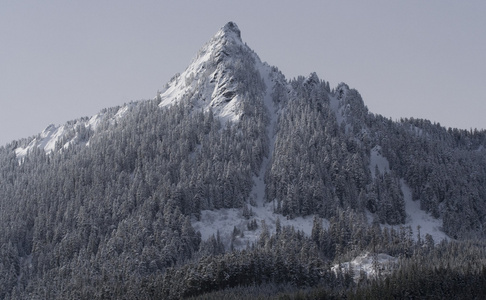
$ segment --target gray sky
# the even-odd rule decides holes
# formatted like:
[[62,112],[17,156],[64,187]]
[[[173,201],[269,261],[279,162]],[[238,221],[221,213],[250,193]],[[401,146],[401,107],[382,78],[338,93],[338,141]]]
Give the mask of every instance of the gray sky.
[[395,119],[402,117],[426,118],[447,127],[472,128],[486,128],[486,1],[410,1],[228,1],[26,1],[0,0],[0,145],[39,133],[49,124],[62,124],[69,120],[93,115],[103,108],[120,105],[131,100],[152,98],[174,74],[185,69],[200,48],[228,21],[237,22],[244,41],[265,61],[278,67],[288,79],[315,71],[321,79],[328,80],[333,88],[341,81],[358,90],[371,111]]

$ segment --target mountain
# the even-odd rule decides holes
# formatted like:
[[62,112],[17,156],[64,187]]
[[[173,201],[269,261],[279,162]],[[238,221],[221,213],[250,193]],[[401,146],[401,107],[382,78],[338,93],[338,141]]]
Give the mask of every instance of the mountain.
[[237,121],[243,113],[241,106],[253,97],[260,97],[263,90],[272,88],[264,86],[262,80],[268,76],[270,67],[262,63],[257,55],[246,45],[241,41],[241,34],[236,24],[230,22],[223,27],[207,44],[203,46],[192,63],[182,74],[175,76],[158,96],[161,102],[158,106],[163,107],[185,99],[194,107],[206,110],[210,108],[214,111],[215,115],[225,120]]
[[[238,26],[231,22],[222,27],[200,50],[185,71],[175,76],[152,100],[138,101],[107,109],[90,118],[81,118],[60,126],[51,125],[38,135],[12,142],[0,150],[0,298],[60,298],[160,298],[175,299],[210,293],[216,298],[248,293],[255,297],[284,292],[288,296],[302,288],[320,297],[349,293],[366,293],[367,286],[380,285],[383,275],[405,289],[415,284],[404,285],[407,278],[423,279],[416,273],[431,274],[438,268],[444,271],[434,282],[453,282],[456,274],[466,274],[482,281],[486,245],[483,241],[486,210],[486,131],[470,131],[448,128],[420,119],[403,119],[397,122],[369,112],[359,92],[342,82],[333,89],[315,73],[289,80],[276,68],[265,63],[243,42]],[[477,289],[460,287],[454,291],[480,298]]]

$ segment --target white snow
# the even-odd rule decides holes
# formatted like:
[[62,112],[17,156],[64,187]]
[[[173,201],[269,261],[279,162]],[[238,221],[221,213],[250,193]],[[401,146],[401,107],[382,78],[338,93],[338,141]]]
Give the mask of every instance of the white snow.
[[[250,51],[248,47],[242,42],[234,28],[225,26],[205,45],[200,49],[197,56],[182,74],[175,76],[168,84],[166,88],[160,95],[161,102],[159,104],[160,107],[166,107],[178,102],[185,96],[190,99],[191,103],[194,107],[206,110],[212,109],[215,116],[219,117],[223,124],[229,121],[235,122],[239,120],[240,114],[237,106],[240,101],[239,96],[235,95],[231,100],[224,95],[228,92],[234,92],[237,86],[227,72],[225,65],[220,63],[216,64],[219,55],[224,55],[224,47],[246,47]],[[225,57],[224,59],[231,64],[231,57]]]
[[99,114],[97,114],[91,117],[89,121],[87,122],[85,126],[88,128],[88,127],[94,130],[95,130],[100,123],[102,119],[103,114],[101,113]]
[[35,147],[42,148],[47,154],[55,150],[55,146],[58,141],[63,135],[65,131],[65,126],[60,126],[50,125],[45,129],[44,129],[40,135],[32,140],[26,147],[19,147],[14,150],[18,159],[22,159],[26,155]]
[[119,109],[114,117],[115,120],[119,120],[120,119],[128,112],[128,107],[129,109],[128,105],[125,105],[123,106]]
[[[420,226],[420,235],[422,240],[424,239],[426,234],[431,234],[436,244],[445,239],[450,240],[449,236],[443,232],[442,227],[443,220],[435,218],[420,208],[420,200],[414,201],[412,198],[412,192],[405,180],[401,179],[400,181],[405,203],[406,220],[405,224],[395,225],[381,224],[382,228],[386,227],[398,230],[402,227],[406,227],[410,226],[412,230],[414,240],[417,240],[418,236],[418,226]],[[368,212],[367,217],[369,222],[371,223],[374,215]]]
[[[44,150],[48,154],[54,151],[57,143],[77,126],[83,126],[91,130],[96,131],[97,128],[102,121],[107,119],[112,124],[125,116],[128,112],[130,107],[136,105],[136,101],[125,105],[119,108],[115,115],[108,115],[105,113],[101,112],[93,116],[88,120],[82,119],[76,120],[73,122],[66,123],[65,125],[50,125],[37,136],[33,138],[27,146],[19,147],[14,150],[19,162],[31,151],[36,147]],[[78,136],[76,135],[64,144],[61,149],[66,149],[70,146],[79,143]],[[89,147],[89,140],[84,145]]]
[[[400,179],[401,187],[404,196],[406,216],[407,215],[405,224],[397,226],[383,225],[392,228],[399,229],[400,226],[410,226],[412,229],[414,238],[417,239],[418,230],[416,226],[420,226],[420,230],[421,238],[424,238],[426,234],[430,234],[436,243],[449,238],[442,230],[442,220],[434,218],[431,215],[420,209],[420,201],[414,201],[412,198],[412,193],[410,188],[404,179]],[[373,178],[376,178],[375,169],[377,166],[379,171],[382,174],[390,171],[389,163],[387,159],[383,156],[381,147],[377,145],[371,150],[370,157],[370,165],[369,167]],[[368,213],[368,221],[374,220],[372,214]]]
[[401,183],[401,188],[404,195],[406,211],[407,215],[406,226],[411,226],[414,233],[414,238],[417,239],[417,227],[420,226],[420,233],[422,240],[426,234],[430,234],[433,238],[436,243],[437,243],[444,239],[450,239],[441,229],[442,225],[442,220],[434,218],[431,215],[420,209],[420,201],[413,201],[412,197],[412,193],[410,188],[402,178]]
[[[276,222],[278,217],[282,227],[287,226],[293,226],[295,230],[301,231],[310,236],[312,231],[314,216],[299,217],[292,219],[288,219],[279,214],[273,212],[274,203],[269,203],[264,206],[256,207],[250,207],[254,214],[248,221],[242,214],[242,209],[233,209],[206,210],[202,211],[200,221],[193,220],[192,225],[196,231],[200,231],[202,240],[206,240],[219,231],[220,237],[228,251],[231,243],[233,230],[235,227],[243,232],[243,237],[238,236],[233,245],[235,249],[244,249],[248,243],[251,244],[257,241],[262,231],[262,221],[265,222],[266,226],[271,234],[276,232]],[[257,220],[258,228],[253,231],[248,230],[248,223],[253,220]],[[328,229],[329,223],[327,220],[323,220],[323,227]]]
[[349,262],[345,262],[340,264],[336,264],[330,269],[337,273],[338,269],[342,272],[349,272],[352,268],[353,272],[353,278],[355,282],[358,282],[363,271],[368,277],[372,277],[385,276],[391,274],[392,270],[396,267],[398,262],[398,258],[382,253],[376,254],[374,255],[368,252],[366,252]]
[[47,153],[54,151],[57,141],[62,137],[65,130],[65,126],[61,126],[57,127],[53,127],[51,131],[46,129],[41,135],[42,141],[39,146],[39,147],[44,149]]

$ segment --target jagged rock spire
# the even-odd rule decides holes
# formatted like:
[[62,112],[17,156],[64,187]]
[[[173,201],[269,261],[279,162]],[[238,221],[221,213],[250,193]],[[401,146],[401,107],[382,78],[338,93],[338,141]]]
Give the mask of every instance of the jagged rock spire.
[[241,32],[236,24],[236,23],[229,21],[226,25],[222,27],[221,31],[226,35],[236,35],[241,41]]

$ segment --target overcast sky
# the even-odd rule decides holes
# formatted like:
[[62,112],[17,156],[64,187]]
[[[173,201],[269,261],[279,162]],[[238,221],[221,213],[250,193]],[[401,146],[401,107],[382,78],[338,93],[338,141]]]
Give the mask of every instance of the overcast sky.
[[371,111],[395,119],[402,117],[426,118],[447,127],[486,129],[486,1],[386,1],[124,1],[20,1],[0,0],[0,145],[39,133],[50,124],[61,124],[79,117],[94,115],[103,108],[120,105],[131,100],[152,98],[174,74],[185,70],[200,48],[228,21],[236,22],[242,33],[243,40],[265,61],[276,66],[289,78],[315,72],[334,87],[341,81],[358,90]]

